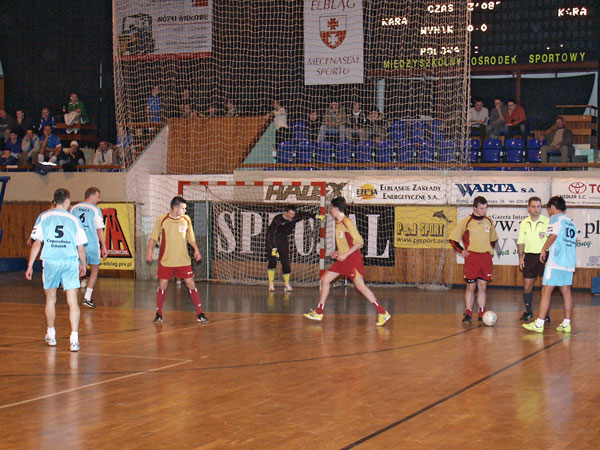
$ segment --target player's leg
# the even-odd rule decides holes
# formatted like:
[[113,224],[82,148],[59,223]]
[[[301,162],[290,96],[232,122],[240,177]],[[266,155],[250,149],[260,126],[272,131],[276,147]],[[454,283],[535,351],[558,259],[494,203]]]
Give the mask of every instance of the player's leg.
[[375,308],[378,314],[378,319],[376,325],[381,326],[385,324],[391,317],[391,316],[382,306],[379,302],[374,294],[370,289],[365,283],[363,277],[359,275],[356,275],[353,280],[354,284],[356,288]]
[[466,285],[464,297],[465,309],[465,313],[463,314],[463,318],[462,322],[466,324],[471,323],[472,319],[472,310],[475,298],[475,291],[477,286],[476,279],[466,279]]
[[190,297],[196,308],[197,316],[197,322],[202,323],[207,323],[209,322],[202,310],[201,299],[200,295],[196,286],[193,276],[188,278],[184,278],[183,281],[188,289]]
[[92,294],[98,277],[99,269],[99,264],[90,264],[90,274],[89,279],[86,286],[86,290],[84,295],[83,304],[93,309],[95,306],[92,299]]
[[274,291],[274,287],[275,273],[278,259],[277,256],[272,254],[273,250],[271,249],[267,249],[267,259],[268,263],[267,267],[268,277],[268,287],[269,291]]
[[45,309],[45,313],[47,325],[47,330],[46,334],[45,339],[49,346],[56,346],[56,336],[55,323],[56,311],[55,313],[56,294],[57,288],[52,288],[50,289],[45,289],[46,301]]
[[159,278],[159,282],[156,294],[156,314],[154,319],[154,323],[160,324],[163,320],[163,314],[162,309],[166,295],[166,289],[168,285],[169,280],[168,278],[162,279],[164,278]]
[[290,284],[291,270],[289,252],[289,243],[286,242],[286,245],[278,249],[280,256],[280,261],[282,266],[282,270],[284,281],[284,291],[288,292],[293,290]]
[[524,322],[529,321],[533,316],[532,306],[533,292],[532,292],[535,282],[535,278],[524,278],[523,297],[524,305],[526,310],[521,317],[520,320]]
[[572,287],[570,284],[561,286],[559,288],[563,297],[564,307],[564,318],[562,323],[558,326],[557,330],[565,332],[571,332],[571,320],[573,309]]
[[321,289],[318,306],[317,306],[316,310],[312,310],[308,313],[303,315],[307,318],[313,320],[321,321],[323,317],[324,309],[330,290],[331,283],[341,274],[335,272],[327,271],[323,276],[321,280]]
[[478,321],[482,321],[483,315],[485,312],[486,303],[487,299],[487,287],[488,281],[481,279],[477,279],[477,292],[478,314]]
[[80,309],[78,304],[77,293],[77,288],[70,289],[66,289],[66,298],[69,308],[69,319],[71,327],[70,344],[70,350],[73,352],[79,351],[78,329],[80,317]]
[[545,318],[548,313],[550,306],[552,293],[555,286],[543,284],[542,288],[540,304],[540,308],[538,318],[534,321],[523,325],[523,327],[531,331],[535,331],[541,333],[544,329]]

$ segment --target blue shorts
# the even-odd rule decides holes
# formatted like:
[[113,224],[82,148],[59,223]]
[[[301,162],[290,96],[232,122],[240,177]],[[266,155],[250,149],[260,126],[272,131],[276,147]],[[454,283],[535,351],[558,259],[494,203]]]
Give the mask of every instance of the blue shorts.
[[79,273],[79,263],[77,258],[65,259],[47,259],[43,261],[43,272],[42,276],[44,289],[58,288],[62,284],[63,290],[74,289],[78,289],[80,286]]
[[572,285],[574,272],[567,271],[546,266],[544,272],[542,283],[543,285],[554,286],[568,286]]
[[86,260],[87,264],[94,265],[99,265],[101,261],[100,256],[100,247],[98,242],[89,242],[85,244],[86,256]]

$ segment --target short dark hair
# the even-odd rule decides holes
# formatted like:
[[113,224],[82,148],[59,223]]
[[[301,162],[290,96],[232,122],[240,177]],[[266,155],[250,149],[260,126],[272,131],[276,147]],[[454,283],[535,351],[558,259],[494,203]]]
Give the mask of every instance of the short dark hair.
[[473,202],[473,206],[475,209],[478,205],[483,204],[481,205],[486,205],[488,204],[486,199],[482,196],[478,196],[474,198]]
[[96,187],[90,187],[86,189],[84,196],[85,199],[89,198],[90,196],[96,194],[96,193],[100,193],[100,189]]
[[557,116],[556,120],[560,120],[559,119],[563,121],[563,122],[565,121],[564,117],[561,116]]
[[510,98],[507,100],[507,103],[511,102],[517,104],[517,103],[514,99]]
[[70,191],[64,188],[58,188],[54,193],[53,199],[56,204],[62,204],[68,199],[70,199],[70,195],[71,197]]
[[503,99],[501,97],[497,96],[494,98],[494,102],[496,100],[501,100],[499,101],[503,102]]
[[548,202],[547,207],[550,208],[550,206],[554,206],[554,207],[562,212],[566,211],[567,209],[566,203],[563,197],[561,196],[554,196],[550,198]]
[[345,214],[347,210],[347,205],[346,201],[344,197],[335,197],[331,202],[331,206],[336,208],[341,212]]
[[186,200],[181,196],[175,196],[171,201],[171,209],[183,203],[185,203],[187,204]]
[[286,213],[288,211],[294,211],[296,214],[297,210],[297,209],[295,205],[287,205],[285,209]]
[[533,196],[528,199],[528,206],[531,205],[532,202],[537,201],[541,203],[541,198],[540,198],[536,196]]

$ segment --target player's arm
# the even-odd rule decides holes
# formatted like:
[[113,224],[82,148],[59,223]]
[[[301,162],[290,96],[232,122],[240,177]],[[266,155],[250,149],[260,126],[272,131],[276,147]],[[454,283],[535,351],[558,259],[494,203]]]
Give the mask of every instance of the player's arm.
[[524,244],[518,243],[517,246],[519,258],[519,266],[521,270],[524,268]]
[[98,228],[97,231],[101,249],[101,255],[102,259],[107,257],[107,252],[105,238],[104,232],[103,228]]
[[148,242],[148,246],[146,256],[146,261],[150,263],[153,261],[153,250],[157,242],[156,240],[152,239],[152,237],[150,237]]
[[193,242],[189,242],[190,246],[193,248],[194,252],[194,258],[198,263],[201,259],[201,254],[199,250],[195,241]]
[[188,225],[186,233],[186,238],[189,245],[193,248],[194,252],[194,258],[197,262],[201,260],[201,255],[196,243],[196,240],[195,235],[191,221],[191,219],[187,216],[185,216],[188,223]]
[[85,276],[86,272],[87,261],[86,260],[86,253],[84,245],[77,245],[77,250],[79,258],[80,263],[79,268],[79,273],[80,277],[81,277]]
[[155,224],[152,232],[149,238],[147,250],[146,255],[146,261],[150,263],[153,261],[153,250],[157,243],[160,235],[162,224],[162,216],[158,218]]
[[542,248],[540,255],[540,262],[545,263],[547,259],[547,252],[551,245],[555,242],[557,238],[557,234],[551,234],[547,239],[543,247]]
[[277,230],[283,218],[284,217],[280,214],[275,216],[272,221],[267,230],[266,237],[266,246],[268,250],[270,250],[277,247],[276,240]]
[[465,223],[463,218],[457,225],[450,235],[449,240],[450,243],[455,250],[464,257],[468,257],[469,253],[467,249],[462,247],[460,243],[461,239],[461,236],[463,236],[465,231],[464,227]]
[[34,240],[31,247],[29,258],[28,265],[25,275],[27,280],[31,280],[33,273],[33,266],[41,248],[41,241],[37,240]]

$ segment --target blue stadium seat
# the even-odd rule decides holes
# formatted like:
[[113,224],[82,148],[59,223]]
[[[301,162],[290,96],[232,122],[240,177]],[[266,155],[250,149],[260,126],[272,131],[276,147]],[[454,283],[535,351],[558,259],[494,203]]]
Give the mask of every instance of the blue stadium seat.
[[358,142],[356,150],[356,162],[363,163],[367,163],[371,161],[375,146],[375,142],[368,140],[364,140]]
[[505,142],[505,162],[510,163],[521,163],[522,159],[523,141],[520,139],[510,139]]
[[376,158],[377,162],[384,163],[389,163],[393,162],[395,146],[395,142],[390,140],[391,141],[382,141],[377,144],[376,153]]
[[481,144],[480,140],[476,139],[470,139],[469,143],[467,144],[469,149],[469,162],[474,163],[478,163],[479,161],[480,154],[481,150]]
[[298,121],[294,122],[294,130],[297,130],[304,131],[306,127],[306,123],[303,121]]
[[414,157],[415,150],[415,146],[412,142],[407,140],[403,140],[398,142],[397,147],[397,162],[412,162]]
[[542,141],[536,138],[528,139],[526,157],[527,155],[527,162],[532,163],[541,163],[541,151]]
[[418,160],[421,162],[433,162],[435,158],[435,148],[434,144],[430,141],[426,141],[419,147],[418,152]]
[[441,145],[438,154],[438,158],[439,162],[445,163],[454,162],[456,158],[456,152],[457,148],[455,143],[451,141],[444,141]]
[[290,164],[293,162],[295,150],[295,141],[284,141],[279,144],[277,152],[277,163],[282,164]]
[[492,139],[484,141],[481,151],[482,163],[496,163],[500,162],[500,156],[502,148],[502,141],[498,139]]
[[307,164],[312,162],[313,155],[315,152],[315,146],[313,141],[305,140],[298,143],[296,155],[296,162],[298,163]]
[[318,143],[315,156],[315,162],[320,163],[331,163],[334,150],[334,143],[325,141]]
[[296,129],[295,129],[293,133],[293,139],[296,141],[303,141],[308,139],[305,131],[304,130]]
[[392,141],[402,141],[405,137],[405,131],[403,130],[399,130],[391,128],[391,131],[389,131],[389,139]]
[[342,141],[337,144],[336,153],[336,162],[341,163],[347,163],[351,162],[354,151],[355,150],[354,143],[350,141]]

